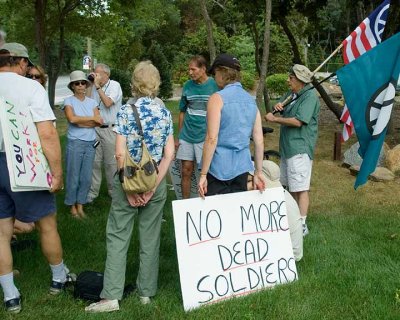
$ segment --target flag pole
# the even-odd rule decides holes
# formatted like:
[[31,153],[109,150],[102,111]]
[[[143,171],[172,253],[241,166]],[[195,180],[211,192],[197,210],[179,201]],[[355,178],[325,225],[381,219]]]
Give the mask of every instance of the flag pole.
[[343,43],[341,43],[329,56],[329,57],[324,60],[313,72],[314,75],[336,54],[343,46]]

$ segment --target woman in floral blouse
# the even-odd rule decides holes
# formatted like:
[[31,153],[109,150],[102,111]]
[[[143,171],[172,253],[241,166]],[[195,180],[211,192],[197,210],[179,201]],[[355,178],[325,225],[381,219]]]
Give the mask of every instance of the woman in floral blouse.
[[140,162],[142,150],[140,137],[131,106],[135,105],[138,111],[144,135],[144,141],[152,157],[158,164],[158,176],[156,186],[153,190],[140,194],[126,194],[123,190],[117,174],[114,181],[112,200],[106,231],[107,257],[104,278],[104,285],[101,294],[101,301],[85,308],[86,312],[107,312],[119,310],[118,300],[122,300],[125,278],[127,253],[130,242],[135,216],[137,216],[139,234],[140,250],[139,258],[140,264],[136,283],[140,301],[144,304],[150,303],[152,297],[156,294],[158,278],[160,235],[163,208],[167,195],[165,177],[170,164],[174,157],[173,123],[170,112],[156,96],[160,85],[160,76],[158,70],[149,61],[139,62],[134,71],[132,78],[132,92],[135,97],[122,107],[118,113],[114,130],[117,134],[116,145],[116,157],[119,169],[123,167],[125,148],[127,146],[131,156],[135,161]]

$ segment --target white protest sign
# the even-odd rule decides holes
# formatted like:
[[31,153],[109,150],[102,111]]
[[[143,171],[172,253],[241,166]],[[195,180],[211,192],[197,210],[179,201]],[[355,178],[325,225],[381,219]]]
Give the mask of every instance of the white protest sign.
[[[181,160],[177,159],[173,160],[169,168],[169,172],[176,196],[178,200],[182,199],[181,174]],[[190,198],[194,198],[199,197],[199,195],[197,189],[197,183],[199,175],[199,173],[197,169],[196,171],[197,166],[195,164],[195,169],[191,177],[191,189]]]
[[172,201],[180,280],[184,307],[185,311],[204,305],[221,301],[232,297],[245,295],[266,288],[298,279],[290,238],[283,187],[268,189],[262,193],[258,191],[250,191],[202,198]]
[[4,143],[7,160],[7,165],[10,177],[10,182],[12,191],[50,190],[51,186],[51,182],[52,178],[49,166],[42,150],[39,137],[28,106],[19,106],[11,104],[0,97],[0,117]]

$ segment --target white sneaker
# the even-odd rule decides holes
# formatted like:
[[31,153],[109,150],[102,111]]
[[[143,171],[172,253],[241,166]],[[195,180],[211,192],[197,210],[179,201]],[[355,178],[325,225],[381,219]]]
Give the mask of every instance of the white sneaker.
[[85,307],[85,312],[92,313],[98,313],[107,312],[118,311],[119,309],[119,305],[118,300],[114,299],[116,300],[103,300],[96,303],[91,304],[87,307]]
[[146,305],[146,304],[150,304],[151,302],[151,301],[150,297],[143,297],[141,296],[139,297],[140,299],[141,304]]

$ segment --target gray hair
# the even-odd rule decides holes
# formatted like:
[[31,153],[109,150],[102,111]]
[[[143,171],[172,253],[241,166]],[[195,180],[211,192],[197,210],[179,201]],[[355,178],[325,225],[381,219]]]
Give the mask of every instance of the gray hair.
[[111,71],[109,66],[103,63],[98,63],[97,65],[96,63],[95,69],[99,67],[106,73],[107,73],[109,77],[111,73]]

